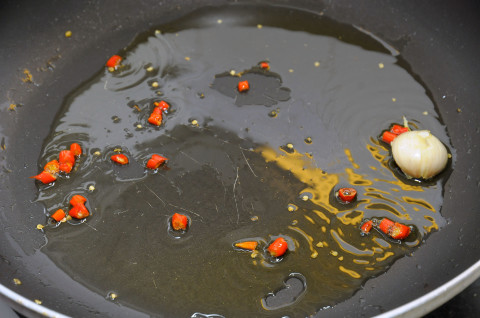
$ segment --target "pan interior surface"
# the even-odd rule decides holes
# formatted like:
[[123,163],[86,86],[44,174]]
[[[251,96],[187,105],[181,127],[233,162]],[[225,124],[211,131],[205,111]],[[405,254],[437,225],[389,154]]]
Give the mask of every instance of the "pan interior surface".
[[[349,298],[368,279],[382,273],[397,259],[412,252],[432,232],[446,225],[440,213],[443,185],[448,172],[426,186],[408,183],[391,172],[388,165],[389,148],[377,141],[378,132],[406,116],[417,129],[430,129],[454,152],[443,124],[439,122],[435,107],[422,86],[403,68],[395,51],[353,27],[340,24],[315,14],[280,8],[272,9],[268,16],[252,7],[241,9],[201,10],[170,24],[159,26],[142,35],[119,55],[124,56],[124,68],[111,73],[104,69],[69,95],[57,116],[39,157],[39,169],[72,142],[80,142],[86,151],[69,177],[60,178],[54,186],[40,186],[37,201],[44,204],[47,217],[59,207],[67,208],[71,194],[85,194],[92,215],[84,222],[68,222],[57,226],[45,220],[48,243],[40,249],[62,270],[84,286],[112,302],[148,313],[191,315],[196,312],[216,313],[227,316],[242,313],[260,313],[265,316],[310,314]],[[400,244],[377,233],[364,237],[358,234],[362,218],[387,217],[412,225],[415,230],[410,240]],[[147,120],[154,101],[167,100],[173,106],[159,129],[148,125]],[[288,253],[279,263],[267,257],[264,248],[277,236],[286,237],[291,246]],[[333,195],[339,186],[355,186],[359,191],[359,199],[351,209],[337,204]],[[176,211],[190,217],[192,227],[180,236],[169,228],[169,218]],[[171,159],[166,167],[156,172],[146,171],[143,166],[151,153],[160,153]],[[233,243],[246,239],[259,240],[261,248],[257,257],[233,247]],[[131,157],[131,164],[125,168],[112,165],[108,157],[119,149]],[[247,95],[236,92],[237,77],[255,84]],[[257,68],[260,61],[268,61],[271,68],[268,72]]]

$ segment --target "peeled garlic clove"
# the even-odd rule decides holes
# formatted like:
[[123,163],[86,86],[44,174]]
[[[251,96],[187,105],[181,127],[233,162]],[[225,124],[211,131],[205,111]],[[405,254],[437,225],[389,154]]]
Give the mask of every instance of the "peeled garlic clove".
[[391,143],[393,158],[397,164],[408,177],[428,179],[433,177],[442,171],[446,167],[448,160],[448,156],[447,149],[439,139],[426,130],[412,131],[403,133],[394,139]]

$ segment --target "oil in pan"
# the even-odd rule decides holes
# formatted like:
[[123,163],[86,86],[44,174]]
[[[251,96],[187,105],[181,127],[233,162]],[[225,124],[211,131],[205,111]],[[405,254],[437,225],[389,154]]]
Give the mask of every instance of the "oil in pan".
[[[107,68],[70,94],[57,117],[41,154],[41,165],[53,159],[73,142],[80,143],[84,151],[69,176],[60,176],[54,185],[40,185],[37,200],[44,203],[46,216],[62,207],[66,209],[73,194],[86,196],[90,216],[81,221],[72,220],[55,224],[50,220],[45,228],[48,242],[42,249],[58,266],[84,285],[116,302],[153,314],[200,317],[200,312],[225,316],[307,316],[349,298],[369,279],[382,273],[397,259],[411,253],[431,232],[444,226],[446,221],[440,214],[443,184],[448,171],[428,184],[408,182],[390,169],[390,148],[376,139],[380,132],[405,116],[416,129],[428,129],[452,150],[445,127],[439,120],[433,103],[421,85],[402,66],[402,61],[394,49],[355,27],[338,23],[313,13],[278,7],[235,6],[200,10],[181,19],[146,32],[127,48],[115,53],[123,58],[116,70]],[[412,226],[412,233],[404,240],[394,240],[375,230],[362,236],[360,228],[364,219],[379,220],[387,218]],[[170,105],[159,127],[148,122],[156,102],[163,101]],[[170,221],[173,213],[185,214],[189,220],[188,230],[180,234],[171,230]],[[276,259],[267,252],[268,245],[281,236],[288,244],[288,252]],[[349,204],[340,204],[335,195],[341,187],[351,187],[357,190],[357,200]],[[167,157],[169,161],[157,170],[146,169],[145,164],[154,153]],[[119,152],[129,156],[129,165],[121,166],[111,162],[110,157]],[[259,244],[254,252],[235,248],[235,242],[255,241]],[[239,91],[238,83],[248,80],[249,90]]]

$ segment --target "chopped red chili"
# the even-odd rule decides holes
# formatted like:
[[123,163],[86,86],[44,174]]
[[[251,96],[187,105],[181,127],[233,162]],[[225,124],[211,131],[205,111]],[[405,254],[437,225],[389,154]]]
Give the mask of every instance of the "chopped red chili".
[[71,172],[72,169],[75,163],[75,157],[72,151],[68,150],[62,150],[59,155],[59,170],[67,173]]
[[54,175],[58,174],[60,169],[59,164],[59,163],[57,160],[53,160],[49,162],[44,166],[44,171],[49,173],[53,175]]
[[75,204],[69,211],[69,215],[74,218],[78,219],[82,219],[88,217],[90,213],[89,212],[87,208],[86,208],[84,204]]
[[63,162],[65,163],[60,163],[60,170],[66,173],[70,173],[73,168],[73,164],[69,162]]
[[249,89],[249,85],[248,81],[242,81],[238,83],[238,90],[239,92],[248,91]]
[[362,224],[361,228],[361,232],[365,234],[370,232],[373,226],[373,224],[372,220],[370,220],[366,221],[366,222]]
[[46,171],[42,171],[41,173],[35,176],[30,177],[40,181],[45,184],[47,184],[53,182],[57,179],[56,176]]
[[118,55],[112,55],[108,60],[106,64],[107,67],[111,67],[115,68],[119,65],[122,60],[122,58]]
[[72,143],[70,146],[70,150],[73,154],[76,157],[80,156],[82,154],[82,150],[80,145],[77,143]]
[[59,222],[64,218],[65,218],[66,215],[63,209],[58,209],[58,210],[54,212],[51,216],[55,221]]
[[235,247],[242,248],[240,249],[253,250],[251,251],[255,250],[258,244],[258,242],[254,241],[243,241],[245,242],[240,242],[235,244]]
[[87,200],[86,198],[81,195],[74,195],[71,199],[69,203],[73,206],[80,204],[84,204]]
[[394,239],[404,239],[408,237],[411,231],[411,229],[410,227],[400,223],[396,222],[393,227],[392,227],[389,235]]
[[162,115],[162,109],[159,107],[155,107],[152,112],[148,120],[149,123],[153,125],[159,126],[161,125],[163,116]]
[[406,226],[406,225],[396,222],[394,222],[386,218],[384,218],[379,225],[379,227],[381,231],[394,239],[405,239],[409,235],[411,231],[410,227]]
[[382,141],[384,141],[386,143],[390,144],[398,135],[389,131],[384,131],[384,133],[382,135]]
[[119,164],[123,165],[128,164],[129,160],[127,156],[123,154],[116,154],[111,156],[111,160]]
[[388,234],[389,231],[394,224],[394,222],[389,219],[385,218],[380,222],[379,227],[379,228],[383,233]]
[[153,154],[151,157],[151,159],[149,159],[146,165],[147,168],[151,169],[155,169],[159,168],[162,164],[166,162],[168,159],[162,156],[157,154]]
[[160,109],[162,111],[167,112],[170,107],[170,105],[166,102],[162,100],[163,101],[158,102],[154,102],[154,105]]
[[288,244],[283,237],[279,237],[272,243],[271,243],[267,249],[271,255],[271,256],[275,257],[279,257],[285,254],[288,248]]
[[177,231],[180,230],[186,230],[188,225],[188,218],[184,215],[177,213],[175,213],[172,217],[171,221],[172,227],[173,229]]
[[348,203],[352,202],[355,199],[357,192],[354,188],[340,188],[338,192],[338,196],[343,202]]
[[270,68],[270,66],[268,62],[261,62],[260,65],[261,68],[264,69],[269,70]]
[[402,134],[402,133],[410,131],[411,130],[407,127],[402,126],[397,124],[394,124],[390,130],[390,132],[395,134],[398,135]]

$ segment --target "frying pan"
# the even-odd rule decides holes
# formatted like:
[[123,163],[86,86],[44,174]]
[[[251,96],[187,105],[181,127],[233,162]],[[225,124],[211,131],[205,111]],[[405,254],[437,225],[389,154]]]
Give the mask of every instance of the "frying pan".
[[[103,66],[106,58],[129,43],[137,33],[177,18],[197,8],[212,5],[222,5],[238,1],[214,0],[147,1],[67,1],[3,1],[0,5],[0,57],[0,88],[0,140],[5,149],[0,150],[0,292],[5,300],[18,311],[30,316],[46,313],[52,316],[70,315],[80,317],[95,316],[128,317],[145,317],[140,308],[128,308],[109,301],[59,270],[40,250],[45,241],[43,234],[34,227],[44,221],[39,204],[32,202],[37,188],[28,178],[36,172],[38,158],[44,138],[48,135],[52,121],[67,93],[79,86]],[[386,273],[368,281],[353,297],[318,314],[334,317],[386,315],[391,316],[420,316],[446,301],[480,276],[480,230],[479,200],[480,170],[478,163],[480,138],[478,100],[478,84],[480,80],[480,64],[476,61],[480,50],[479,25],[480,5],[474,1],[429,1],[415,2],[383,1],[296,1],[252,1],[289,6],[319,12],[337,21],[359,26],[395,47],[410,66],[418,82],[427,87],[449,132],[457,157],[454,169],[445,186],[442,213],[448,223],[445,227],[429,236],[426,242],[410,256],[398,260]],[[24,68],[31,70],[36,84],[22,82]],[[71,30],[76,36],[64,42],[65,30]],[[33,303],[40,293],[46,307]],[[23,284],[16,286],[12,283],[12,278],[20,278]],[[14,111],[7,110],[12,102],[18,105]]]

